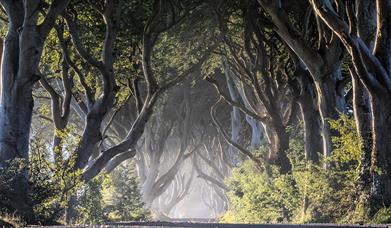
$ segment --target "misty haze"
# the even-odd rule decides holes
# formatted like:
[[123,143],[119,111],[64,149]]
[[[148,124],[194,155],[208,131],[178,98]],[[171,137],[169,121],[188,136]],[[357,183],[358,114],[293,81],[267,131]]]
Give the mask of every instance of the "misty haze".
[[391,220],[391,0],[70,0],[0,0],[0,223],[0,227],[49,226],[204,227],[263,227],[267,228],[328,227],[370,227],[387,228]]

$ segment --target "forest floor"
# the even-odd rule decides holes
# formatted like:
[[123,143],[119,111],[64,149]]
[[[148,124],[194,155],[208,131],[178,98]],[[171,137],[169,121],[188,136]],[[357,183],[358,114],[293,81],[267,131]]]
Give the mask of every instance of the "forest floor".
[[51,228],[62,228],[66,227],[79,228],[103,228],[118,227],[123,228],[130,227],[135,228],[154,227],[175,228],[179,227],[206,228],[314,228],[318,227],[325,228],[391,228],[391,224],[389,225],[347,225],[325,224],[301,224],[303,225],[295,224],[223,224],[215,223],[183,222],[123,222],[121,223],[116,223],[105,225],[85,225],[63,226],[51,226]]

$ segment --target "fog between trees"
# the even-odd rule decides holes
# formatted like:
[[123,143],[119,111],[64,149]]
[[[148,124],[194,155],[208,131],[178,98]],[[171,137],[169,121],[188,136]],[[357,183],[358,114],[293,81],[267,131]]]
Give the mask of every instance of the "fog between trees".
[[137,219],[163,219],[191,215],[190,208],[199,207],[206,211],[191,217],[206,216],[228,222],[323,222],[346,223],[390,221],[391,183],[391,2],[386,0],[305,0],[295,1],[247,0],[243,1],[173,0],[117,0],[95,1],[57,0],[1,0],[1,28],[2,40],[0,124],[0,212],[5,215],[14,215],[27,224],[76,223],[93,223]]

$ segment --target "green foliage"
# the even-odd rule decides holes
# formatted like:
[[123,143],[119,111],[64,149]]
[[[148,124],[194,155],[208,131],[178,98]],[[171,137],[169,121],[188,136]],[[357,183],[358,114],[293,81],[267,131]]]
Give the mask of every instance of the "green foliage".
[[[42,148],[46,148],[44,142],[40,142],[37,138],[33,144],[32,151],[30,158],[30,174],[31,185],[33,189],[33,198],[35,214],[39,215],[38,221],[43,221],[49,224],[59,220],[62,215],[63,210],[66,208],[70,196],[80,187],[82,183],[80,179],[81,171],[79,170],[75,171],[73,168],[76,157],[71,155],[67,160],[59,156],[59,159],[52,159],[47,149]],[[58,156],[55,153],[54,156]]]
[[[56,159],[49,153],[50,149],[44,140],[34,139],[33,138],[29,163],[29,184],[31,189],[30,194],[31,205],[33,208],[36,221],[42,224],[55,224],[62,223],[61,219],[68,204],[70,197],[76,195],[77,199],[78,222],[84,224],[101,224],[109,221],[142,220],[147,220],[149,217],[149,212],[145,210],[138,187],[138,181],[134,169],[134,164],[130,163],[119,167],[111,173],[107,175],[101,175],[87,183],[81,183],[80,178],[81,171],[73,171],[72,167],[75,161],[75,157],[71,156],[67,158],[60,157],[60,151],[56,150]],[[15,211],[12,204],[13,191],[12,182],[18,174],[25,170],[26,163],[22,160],[13,160],[8,165],[4,172],[0,172],[0,213],[5,215],[1,220],[10,222],[15,221],[17,225],[23,223],[23,218],[11,220],[11,216]],[[66,132],[57,132],[57,136],[66,136]]]
[[106,206],[109,210],[108,218],[113,221],[118,221],[131,220],[135,221],[146,220],[149,218],[149,212],[144,209],[144,203],[142,202],[141,195],[138,188],[139,185],[134,168],[134,163],[129,162],[124,166],[118,168],[111,173],[111,177],[105,184],[104,194]]
[[102,189],[102,182],[103,176],[98,176],[100,177],[95,178],[84,185],[78,193],[78,200],[77,204],[78,204],[77,208],[78,212],[78,223],[83,224],[102,224],[105,220],[103,204]]
[[116,169],[109,174],[99,176],[82,187],[82,188],[78,193],[78,208],[77,206],[79,216],[78,221],[83,224],[101,224],[106,222],[121,221],[144,221],[149,219],[149,212],[144,207],[138,187],[139,184],[134,171],[134,164],[128,161],[126,164],[116,168]]
[[387,208],[383,208],[378,211],[374,216],[372,220],[372,223],[377,224],[390,224],[391,222],[391,207]]
[[13,183],[15,180],[17,176],[17,174],[23,172],[24,166],[25,168],[25,164],[24,160],[20,159],[14,159],[14,160],[7,162],[6,167],[1,167],[0,170],[0,213],[3,214],[12,214],[14,210],[12,203],[13,189]]
[[[273,173],[269,175],[254,168],[252,163],[248,161],[243,163],[240,167],[234,169],[231,176],[226,181],[230,189],[228,193],[229,203],[229,210],[221,220],[225,222],[248,222],[252,223],[287,222],[300,223],[317,222],[350,223],[365,221],[361,206],[358,202],[357,185],[360,163],[360,140],[355,128],[355,121],[342,114],[340,120],[330,121],[332,129],[339,132],[339,136],[333,138],[335,145],[332,155],[318,164],[314,164],[304,159],[302,134],[296,132],[291,142],[291,148],[288,154],[293,166],[292,173],[281,175],[273,169]],[[379,211],[376,218],[377,222],[389,221],[389,208]]]
[[359,136],[356,130],[356,127],[354,119],[350,119],[347,115],[341,115],[339,120],[329,121],[331,128],[339,132],[341,136],[333,138],[333,143],[335,146],[332,156],[331,160],[337,161],[337,163],[345,164],[349,164],[351,166],[358,167],[360,159],[361,153],[361,141]]
[[0,214],[0,227],[23,227],[27,225],[24,221],[22,221],[20,217],[16,217],[12,215],[8,214]]
[[230,211],[235,215],[232,221],[226,217],[222,218],[224,222],[247,222],[251,223],[262,222],[281,222],[285,219],[284,217],[290,218],[293,214],[292,213],[299,205],[299,198],[297,190],[291,186],[294,185],[293,180],[291,175],[284,175],[278,176],[276,170],[273,171],[272,177],[270,177],[264,172],[260,172],[255,169],[250,161],[246,161],[238,168],[234,169],[231,177],[226,181],[231,190],[228,193],[228,197],[230,201]]
[[72,155],[66,160],[61,159],[54,161],[51,156],[44,140],[38,139],[33,139],[31,143],[31,151],[29,161],[28,169],[26,169],[26,162],[22,160],[14,160],[10,161],[6,170],[0,173],[0,213],[7,214],[12,214],[16,211],[11,201],[14,196],[13,184],[14,178],[25,170],[29,171],[29,178],[30,196],[29,194],[30,205],[33,209],[36,221],[38,221],[42,224],[53,224],[58,223],[63,211],[67,206],[68,198],[81,184],[80,177],[80,171],[74,171],[70,168],[76,159]]

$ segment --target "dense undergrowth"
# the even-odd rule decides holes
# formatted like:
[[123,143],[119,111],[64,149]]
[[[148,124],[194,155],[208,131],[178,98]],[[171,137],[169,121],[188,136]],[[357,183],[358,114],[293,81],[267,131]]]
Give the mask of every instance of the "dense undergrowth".
[[[65,168],[72,167],[73,157],[65,159],[60,158],[54,159],[48,152],[48,148],[40,141],[33,141],[28,169],[24,164],[23,160],[13,160],[0,174],[0,226],[6,225],[21,226],[28,224],[40,224],[44,225],[63,224],[70,222],[78,224],[103,224],[109,222],[132,220],[147,220],[149,216],[149,212],[144,207],[138,187],[138,180],[134,168],[134,164],[127,161],[109,174],[100,175],[87,183],[80,181],[80,172]],[[26,220],[27,215],[22,215],[18,214],[14,207],[13,203],[15,195],[15,191],[12,184],[17,173],[21,173],[24,170],[29,173],[29,200],[28,204],[32,209],[33,215],[30,220]],[[72,208],[77,216],[65,222],[65,216],[70,207],[71,197],[75,198]]]
[[[296,133],[290,143],[289,157],[293,167],[292,172],[285,175],[279,175],[275,167],[271,167],[272,171],[270,176],[264,171],[260,171],[254,167],[253,163],[249,161],[244,162],[240,167],[234,169],[231,176],[225,181],[230,189],[228,193],[229,209],[221,218],[221,222],[238,223],[273,223],[277,222],[294,223],[391,223],[391,208],[381,208],[372,218],[368,217],[360,196],[358,182],[360,167],[360,141],[355,128],[355,121],[343,115],[338,121],[331,121],[332,128],[339,132],[339,136],[333,139],[335,147],[331,156],[317,164],[312,163],[304,158],[304,144],[300,133]],[[260,153],[265,152],[261,149]]]
[[[361,153],[360,141],[355,128],[354,120],[344,115],[337,121],[331,121],[332,128],[339,132],[339,136],[333,138],[335,147],[332,155],[316,164],[305,159],[303,151],[304,144],[300,130],[291,130],[291,138],[289,156],[292,166],[292,172],[281,176],[276,167],[271,167],[271,173],[257,169],[251,161],[245,161],[238,167],[233,169],[230,177],[226,179],[226,183],[230,190],[227,193],[229,204],[229,209],[221,218],[221,222],[236,223],[356,223],[391,223],[391,208],[381,208],[374,216],[368,217],[363,203],[360,197],[358,182],[361,166],[360,161]],[[102,224],[115,221],[136,220],[150,220],[150,214],[144,207],[139,190],[137,176],[132,162],[127,162],[119,167],[109,174],[99,176],[86,184],[79,181],[79,173],[63,168],[65,160],[60,159],[55,162],[49,160],[50,156],[42,141],[34,141],[29,165],[31,193],[31,204],[34,210],[35,219],[41,224],[64,224],[64,213],[69,206],[68,202],[71,196],[75,196],[77,216],[72,223],[85,224]],[[23,168],[23,161],[14,161],[5,172],[0,173],[0,220],[2,224],[18,226],[27,223],[12,213],[12,183],[12,176]],[[262,148],[254,152],[259,154],[266,153],[266,149]],[[72,162],[72,157],[65,161]]]
[[131,162],[119,167],[108,175],[101,175],[88,183],[80,190],[78,200],[78,223],[83,224],[103,224],[108,222],[125,221],[145,221],[149,219],[150,215],[149,211],[145,209],[138,187],[139,186],[133,164]]

